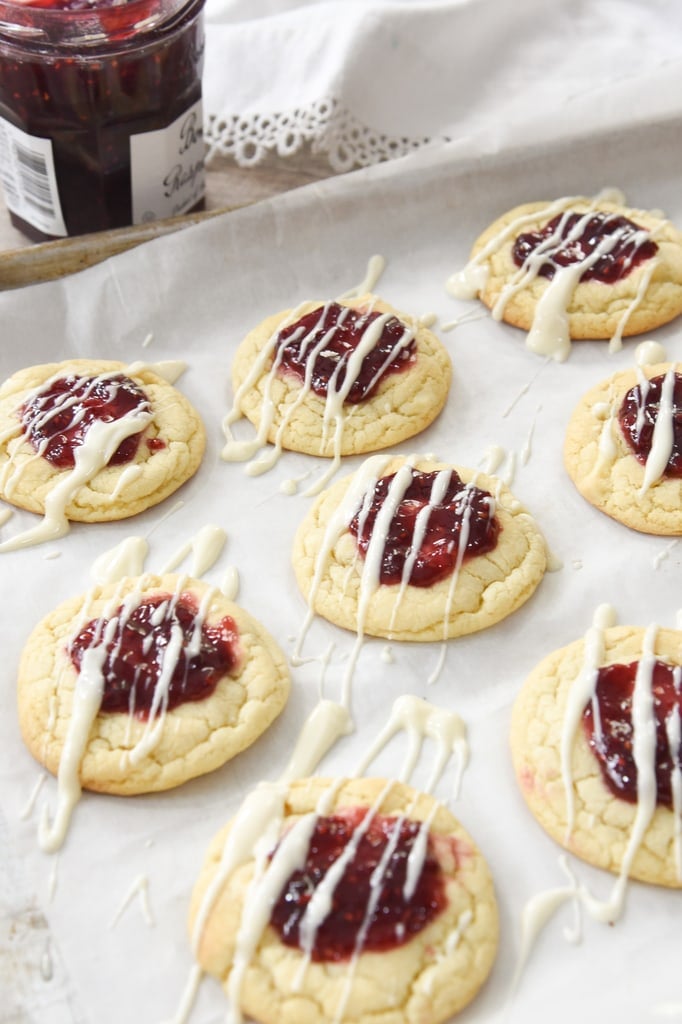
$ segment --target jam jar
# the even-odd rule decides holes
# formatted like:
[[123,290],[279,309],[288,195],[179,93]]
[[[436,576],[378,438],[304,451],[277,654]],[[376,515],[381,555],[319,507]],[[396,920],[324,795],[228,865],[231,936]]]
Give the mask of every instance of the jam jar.
[[202,129],[201,78],[203,63],[203,0],[0,0],[0,178],[12,222],[30,238],[42,240],[139,223],[202,208],[204,193],[204,145]]

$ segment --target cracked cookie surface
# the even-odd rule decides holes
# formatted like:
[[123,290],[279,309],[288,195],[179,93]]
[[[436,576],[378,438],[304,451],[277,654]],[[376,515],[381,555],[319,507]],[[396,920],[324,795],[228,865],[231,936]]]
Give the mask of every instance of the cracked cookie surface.
[[[547,563],[546,544],[534,520],[500,480],[475,471],[421,458],[412,463],[418,471],[456,470],[464,484],[471,483],[495,496],[495,513],[500,527],[496,545],[490,552],[465,558],[453,573],[428,587],[378,584],[363,578],[365,563],[347,526],[356,510],[355,506],[344,519],[342,510],[349,491],[363,470],[334,484],[318,497],[296,533],[293,549],[293,566],[300,589],[316,613],[347,630],[362,630],[369,635],[406,641],[435,641],[464,635],[491,626],[512,613],[531,597],[543,577]],[[368,487],[378,478],[395,472],[408,461],[399,457],[387,458],[368,480]],[[332,537],[328,532],[336,519]]]
[[618,373],[600,382],[582,397],[573,411],[566,430],[564,449],[564,462],[569,475],[584,498],[608,516],[637,531],[659,536],[677,536],[682,534],[682,477],[663,475],[645,487],[645,465],[637,459],[624,437],[618,421],[619,409],[628,391],[642,381],[662,376],[671,370],[682,372],[679,364],[659,363]]
[[344,403],[336,417],[323,396],[302,387],[301,382],[291,375],[274,372],[272,355],[259,364],[265,350],[284,326],[324,306],[322,302],[303,302],[294,310],[286,310],[269,317],[247,335],[235,354],[232,377],[238,411],[260,429],[267,409],[266,440],[280,443],[283,448],[318,456],[332,457],[337,452],[341,456],[365,453],[389,447],[426,429],[436,418],[445,404],[451,380],[451,363],[447,351],[437,337],[416,318],[401,312],[371,294],[356,299],[339,301],[340,306],[392,315],[415,332],[416,358],[401,372],[385,374],[373,395],[355,404]]
[[0,497],[18,507],[43,515],[52,494],[65,483],[70,470],[53,465],[39,454],[27,438],[21,419],[21,409],[27,399],[55,379],[72,376],[84,378],[121,373],[141,389],[150,404],[150,421],[144,426],[141,441],[132,460],[118,465],[105,465],[79,484],[66,503],[65,514],[70,521],[99,522],[123,519],[141,512],[161,502],[195,474],[202,460],[206,442],[204,426],[198,413],[180,391],[144,365],[129,367],[121,362],[73,359],[58,363],[37,365],[20,371],[5,381],[0,390]]
[[131,756],[137,745],[146,743],[148,722],[133,713],[99,711],[90,728],[79,771],[81,786],[92,790],[123,795],[165,790],[218,768],[255,741],[279,714],[288,698],[290,682],[286,660],[273,639],[257,621],[204,582],[186,577],[146,575],[126,578],[122,584],[109,584],[61,604],[35,627],[26,644],[18,673],[18,711],[23,740],[35,758],[56,775],[68,740],[78,674],[69,653],[69,646],[88,621],[111,618],[124,601],[138,602],[187,594],[193,606],[206,607],[204,622],[210,626],[228,617],[237,625],[236,662],[228,673],[221,676],[209,697],[179,704],[153,720],[153,725],[162,724],[156,743],[139,757]]
[[[638,803],[615,797],[604,782],[598,761],[591,749],[580,722],[574,730],[569,748],[570,774],[569,781],[574,823],[570,829],[565,775],[562,770],[562,746],[570,691],[583,670],[586,658],[585,640],[578,640],[547,656],[526,679],[513,707],[510,736],[513,762],[521,792],[532,814],[551,837],[570,852],[593,865],[617,873],[621,870],[638,812]],[[682,887],[682,880],[678,870],[675,839],[675,811],[659,804],[655,809],[632,861],[629,876],[642,881],[672,887]],[[631,663],[643,657],[645,630],[636,627],[616,626],[604,630],[603,654],[598,667]],[[658,628],[655,643],[655,656],[673,665],[682,665],[682,632]]]
[[[360,951],[356,961],[308,962],[300,949],[283,943],[267,918],[244,973],[239,992],[240,1011],[263,1024],[367,1024],[380,1020],[389,1024],[438,1024],[455,1014],[474,998],[491,969],[497,948],[498,918],[493,885],[487,865],[473,841],[446,807],[402,783],[362,778],[341,782],[326,813],[373,809],[379,814],[421,822],[428,819],[433,848],[445,886],[446,906],[434,919],[402,945],[383,951]],[[245,906],[256,915],[258,898],[249,887],[254,875],[254,861],[249,857],[218,888],[196,940],[196,954],[201,967],[219,979],[226,991],[230,991],[230,977],[240,945],[239,931]],[[301,819],[314,813],[321,799],[335,781],[313,778],[292,782],[283,800],[280,835],[290,831]],[[193,894],[190,915],[190,929],[194,931],[200,912],[205,911],[208,890],[219,869],[222,850],[231,830],[229,824],[212,842]]]

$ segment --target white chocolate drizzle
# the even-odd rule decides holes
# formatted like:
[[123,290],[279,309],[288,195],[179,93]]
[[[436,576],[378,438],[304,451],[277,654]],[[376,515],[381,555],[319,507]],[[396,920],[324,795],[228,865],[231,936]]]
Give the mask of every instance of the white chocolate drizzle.
[[29,818],[33,811],[38,796],[47,777],[46,772],[41,772],[36,781],[33,787],[26,804],[19,815],[22,820]]
[[365,277],[360,283],[339,296],[339,301],[347,301],[358,298],[369,292],[374,291],[386,267],[386,259],[377,253],[369,258]]
[[[62,847],[74,809],[81,795],[80,766],[88,744],[91,728],[100,710],[105,685],[103,671],[108,651],[117,631],[124,628],[129,616],[140,606],[148,576],[140,575],[131,591],[122,598],[118,587],[97,619],[106,623],[83,653],[73,693],[72,708],[58,770],[57,807],[54,822],[50,825],[48,809],[44,808],[38,831],[39,846],[48,853]],[[169,688],[181,654],[185,651],[190,657],[198,651],[201,641],[201,631],[216,591],[209,587],[204,593],[196,613],[192,634],[187,642],[180,624],[173,622],[154,689],[150,708],[140,737],[134,745],[122,753],[122,766],[135,765],[152,752],[160,740],[165,726]],[[136,575],[129,572],[130,568],[139,568],[146,554],[146,541],[132,536],[99,558],[92,569],[98,582],[115,583]],[[187,583],[187,576],[177,576],[175,592],[159,604],[151,624],[160,624],[172,613]],[[74,636],[91,617],[91,607],[94,591],[86,593]],[[51,701],[47,731],[48,737],[56,725],[59,684],[57,679],[57,690]],[[131,704],[128,725],[132,726],[134,694],[131,690]],[[216,528],[210,527],[207,536],[212,536]],[[128,733],[123,743],[131,743]],[[151,634],[146,641],[152,642]]]
[[[312,375],[317,356],[325,351],[337,329],[347,317],[351,306],[342,311],[337,324],[330,327],[316,343],[312,345],[312,338],[331,304],[325,303],[319,307],[319,316],[308,332],[301,326],[294,336],[306,358],[304,377],[293,401],[283,411],[273,444],[266,448],[267,440],[277,410],[272,395],[273,385],[281,364],[283,348],[276,351],[281,330],[302,318],[306,307],[305,303],[294,309],[272,334],[254,360],[244,380],[235,393],[232,407],[223,420],[224,445],[221,457],[226,461],[246,461],[246,475],[256,476],[271,469],[282,455],[284,433],[293,416],[312,389]],[[339,383],[334,373],[328,383],[323,412],[321,453],[332,438],[332,457],[329,467],[305,493],[307,497],[319,493],[336,472],[341,462],[341,447],[344,425],[354,410],[344,408],[344,403],[361,372],[364,359],[376,346],[387,322],[394,317],[394,313],[381,313],[362,329],[360,340],[346,362],[344,379]],[[265,379],[259,425],[252,441],[236,441],[231,432],[232,425],[242,417],[242,400],[263,375]],[[370,388],[381,377],[388,367],[411,343],[415,335],[415,328],[403,323],[403,333],[386,357],[371,383]],[[375,299],[369,295],[365,314],[372,313]]]
[[679,538],[676,538],[666,544],[662,550],[655,555],[652,563],[655,570],[658,570],[663,562],[669,558],[673,550],[679,542]]
[[8,522],[11,517],[13,513],[12,509],[8,507],[0,507],[0,528]]
[[109,924],[110,930],[114,928],[126,910],[136,898],[138,898],[142,915],[147,925],[151,927],[155,924],[154,918],[151,911],[149,899],[149,881],[146,875],[140,875],[132,883],[120,906],[115,914]]
[[207,524],[177,550],[162,570],[162,574],[172,572],[191,554],[193,558],[190,574],[194,577],[200,577],[215,564],[223,550],[228,535],[221,527],[211,524]]
[[638,366],[643,367],[647,365],[653,365],[667,361],[667,356],[665,348],[659,342],[649,339],[639,343],[635,350],[635,361]]
[[143,574],[145,561],[148,553],[148,544],[145,538],[136,536],[130,536],[111,549],[105,552],[96,559],[91,568],[91,574],[96,583],[101,585],[117,582],[127,576],[134,576]]
[[[417,462],[427,462],[429,458],[411,454],[393,476],[383,503],[377,514],[364,558],[356,557],[348,571],[358,570],[360,578],[355,627],[356,637],[343,677],[343,703],[349,707],[352,681],[365,637],[365,628],[370,602],[379,588],[382,557],[391,522],[411,482]],[[391,455],[380,454],[366,459],[354,475],[341,501],[328,520],[315,561],[312,579],[307,597],[308,609],[295,643],[291,664],[303,664],[302,649],[313,621],[316,600],[331,553],[357,513],[360,534],[371,506],[375,488],[392,459]],[[436,681],[443,669],[446,655],[448,631],[454,605],[458,580],[468,541],[471,512],[471,496],[476,485],[476,476],[469,483],[463,483],[458,496],[458,511],[462,516],[456,560],[450,576],[445,601],[441,647],[436,666],[426,681],[429,685]],[[413,537],[403,568],[400,582],[394,585],[395,596],[388,627],[389,639],[416,560],[431,512],[442,499],[451,481],[454,469],[436,470],[428,502],[416,516]],[[488,498],[491,515],[495,514],[499,498],[499,494]],[[520,511],[519,507],[510,510],[513,514]]]
[[[659,407],[655,420],[650,450],[646,458],[642,483],[637,493],[641,498],[663,478],[674,447],[674,430],[675,408],[674,397],[675,375],[680,372],[680,363],[670,365],[663,377]],[[612,393],[607,400],[595,403],[590,409],[594,419],[602,421],[597,444],[597,457],[590,473],[595,476],[609,468],[618,456],[619,450],[616,438],[619,432],[618,419],[620,400]],[[637,380],[640,396],[633,434],[638,436],[644,424],[647,398],[650,387],[650,380],[644,372],[643,367],[650,364],[640,359],[636,365]]]
[[180,360],[167,360],[165,361],[153,362],[137,361],[129,364],[124,372],[130,375],[139,374],[145,371],[149,371],[160,377],[173,386],[187,369],[187,362]]
[[[675,368],[673,365],[666,373],[662,382],[659,409],[654,426],[651,447],[646,460],[643,482],[639,494],[644,495],[648,489],[662,477],[665,471],[674,446],[674,402]],[[642,396],[643,406],[646,402],[646,396],[642,388]]]
[[[288,782],[311,775],[332,744],[351,728],[347,708],[329,701],[321,701],[305,723],[292,758],[278,782],[261,784],[246,797],[234,820],[222,850],[219,866],[202,900],[193,929],[193,948],[197,949],[211,909],[232,873],[242,864],[254,859],[254,875],[244,902],[244,910],[238,930],[231,971],[226,986],[231,1005],[228,1020],[233,1024],[240,1024],[242,1017],[239,1005],[244,977],[270,915],[272,906],[292,872],[304,864],[317,817],[329,813],[343,778],[331,782],[320,796],[315,812],[304,816],[280,839]],[[469,756],[465,724],[455,713],[439,709],[414,696],[405,696],[396,701],[389,720],[351,777],[361,778],[384,747],[399,731],[407,733],[407,753],[400,776],[406,782],[416,767],[425,738],[432,738],[436,744],[436,758],[425,792],[431,793],[454,754],[457,764],[455,791]],[[394,783],[389,779],[372,806],[366,810],[348,845],[316,889],[301,920],[300,930],[303,961],[292,986],[293,993],[300,989],[320,925],[328,914],[335,886]],[[390,858],[391,840],[371,883],[371,894],[334,1019],[341,1021],[361,949]],[[426,853],[430,816],[422,824],[408,860],[407,892],[415,891]],[[462,916],[456,927],[455,947],[468,923]],[[392,841],[396,843],[401,822],[410,814],[410,808],[397,820]],[[192,991],[196,993],[196,972]]]
[[[589,206],[563,238],[563,229],[576,204],[585,202],[580,196],[564,197],[549,204],[544,209],[517,217],[491,238],[462,270],[452,275],[447,281],[446,288],[453,297],[460,299],[472,299],[485,289],[490,273],[489,258],[511,239],[515,238],[526,227],[538,222],[549,223],[555,216],[559,216],[557,227],[527,257],[503,288],[492,310],[492,318],[501,321],[506,306],[512,297],[535,280],[544,262],[551,261],[556,251],[579,238],[600,204],[607,201],[623,206],[625,197],[617,190],[604,190],[589,202]],[[563,363],[571,351],[567,309],[583,273],[619,244],[623,232],[617,230],[604,236],[592,252],[578,263],[555,267],[555,274],[548,282],[536,304],[533,320],[526,342],[529,350]],[[660,258],[654,255],[644,266],[635,296],[622,313],[609,344],[609,351],[614,352],[621,349],[623,332],[633,312],[641,303]],[[633,245],[638,246],[655,236],[656,232],[641,228],[632,235]]]
[[[534,941],[555,910],[569,900],[584,908],[594,920],[604,923],[614,923],[624,910],[627,883],[632,865],[656,810],[656,721],[653,688],[653,674],[656,661],[655,646],[658,627],[652,623],[645,631],[631,697],[632,733],[632,752],[637,778],[637,798],[634,818],[617,875],[607,899],[599,900],[571,875],[571,884],[567,887],[540,893],[526,904],[522,917],[522,944],[516,979],[527,959]],[[575,826],[574,787],[571,762],[574,739],[585,707],[592,702],[596,736],[600,730],[596,692],[598,673],[606,658],[605,630],[615,624],[614,610],[605,604],[597,609],[592,626],[585,636],[582,668],[569,689],[562,730],[561,751],[561,768],[566,804],[567,829],[564,841],[567,846]],[[664,722],[673,766],[671,777],[674,857],[677,876],[682,881],[682,773],[676,761],[682,733],[678,704]],[[674,684],[678,694],[682,685],[682,668],[676,665],[673,670]]]
[[[153,421],[153,413],[146,408],[132,410],[116,420],[110,422],[94,421],[88,430],[81,444],[74,449],[74,467],[59,473],[45,500],[45,513],[41,523],[0,544],[0,552],[12,551],[64,536],[70,527],[65,510],[80,488],[88,484],[108,463],[121,443],[127,438],[144,430]],[[5,492],[10,499],[25,467],[35,460],[41,458],[49,442],[45,439],[31,456],[24,455],[23,467],[16,462],[17,451],[25,444],[25,436],[17,410],[16,422],[2,434],[2,440],[9,440],[8,450],[9,458],[1,473]],[[134,373],[136,368],[144,368],[146,364],[131,364],[130,367],[97,375],[92,378],[91,387],[124,374]],[[24,395],[24,402],[29,402],[46,391],[63,376],[59,371]],[[55,404],[61,410],[71,409],[77,402],[73,395],[65,394]],[[54,414],[54,409],[46,412],[36,422],[47,420]],[[135,466],[129,466],[122,472],[129,473],[126,479],[130,481]],[[74,426],[83,414],[76,412],[73,419]]]
[[121,443],[128,437],[141,432],[152,420],[152,413],[134,411],[112,422],[93,421],[82,443],[74,451],[74,467],[61,474],[45,498],[45,514],[40,524],[21,533],[0,544],[0,552],[12,551],[62,537],[69,531],[69,523],[65,510],[79,490],[96,476],[108,463]]
[[220,588],[222,594],[230,601],[236,601],[239,592],[240,584],[240,579],[238,569],[234,566],[228,566],[224,573]]
[[[38,831],[39,846],[46,852],[54,852],[61,847],[65,839],[72,813],[81,795],[80,766],[87,744],[91,727],[99,711],[104,689],[103,666],[106,655],[106,647],[101,647],[85,649],[73,694],[73,705],[58,771],[58,793],[57,808],[54,820],[50,822],[48,808],[44,807]],[[111,621],[104,632],[109,641],[113,634]]]

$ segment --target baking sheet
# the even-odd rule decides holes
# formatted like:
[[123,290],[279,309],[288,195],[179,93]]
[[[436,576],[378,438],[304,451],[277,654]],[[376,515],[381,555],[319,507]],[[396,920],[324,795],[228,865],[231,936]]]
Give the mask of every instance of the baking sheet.
[[[574,923],[567,907],[545,929],[512,999],[509,989],[518,954],[520,914],[527,900],[543,889],[566,885],[558,850],[528,815],[512,776],[507,737],[511,703],[526,674],[546,653],[584,634],[597,604],[611,602],[623,623],[674,625],[679,602],[680,548],[669,541],[632,533],[593,510],[574,490],[561,467],[564,424],[578,397],[594,382],[633,364],[637,338],[612,356],[604,343],[580,342],[563,366],[528,353],[522,333],[483,317],[444,333],[441,326],[476,306],[447,297],[445,279],[466,261],[471,242],[493,218],[518,202],[621,187],[631,205],[662,209],[682,225],[678,172],[682,155],[682,124],[671,118],[625,132],[491,152],[491,145],[452,145],[304,189],[135,249],[72,278],[0,296],[1,377],[27,364],[79,356],[155,361],[180,358],[189,366],[178,384],[204,415],[210,443],[198,476],[158,509],[122,523],[76,527],[56,544],[0,556],[3,715],[0,719],[1,862],[0,893],[0,1022],[112,1024],[123,1020],[151,1024],[173,1017],[192,961],[186,931],[187,902],[208,842],[257,780],[279,775],[305,718],[318,698],[319,664],[294,668],[292,697],[282,716],[255,746],[217,772],[166,794],[125,799],[84,793],[62,853],[49,857],[37,849],[37,817],[45,800],[54,806],[55,780],[46,780],[28,817],[23,817],[40,771],[21,744],[15,713],[15,671],[21,649],[33,625],[58,602],[88,588],[94,558],[132,534],[149,536],[148,570],[158,570],[182,543],[207,523],[220,524],[229,534],[223,557],[206,576],[218,584],[230,564],[240,573],[239,603],[260,619],[288,653],[306,612],[288,563],[292,537],[311,499],[281,493],[282,481],[323,470],[323,462],[288,452],[270,473],[247,478],[241,465],[222,463],[220,422],[230,403],[229,366],[240,337],[267,315],[307,298],[333,298],[361,281],[370,255],[380,252],[388,263],[376,291],[395,306],[416,314],[434,313],[455,367],[451,393],[444,413],[427,433],[395,450],[429,452],[465,465],[478,465],[492,444],[517,461],[511,490],[533,513],[564,568],[547,575],[533,598],[508,620],[484,632],[450,643],[441,678],[427,686],[440,647],[391,644],[393,664],[383,660],[385,641],[367,641],[352,684],[356,733],[339,742],[320,767],[324,773],[350,773],[383,724],[393,699],[408,691],[460,713],[468,725],[472,756],[458,799],[450,805],[480,845],[494,873],[501,914],[501,946],[491,980],[460,1021],[602,1020],[638,1022],[682,1015],[682,984],[676,969],[682,894],[630,884],[625,914],[613,928],[584,919],[580,943],[568,943],[563,931]],[[304,651],[317,654],[333,640],[334,652],[325,677],[325,695],[337,700],[354,636],[316,622]],[[225,999],[216,983],[206,978],[189,1021],[196,1024],[224,1021]],[[601,897],[609,895],[612,878],[570,858],[573,871]],[[682,328],[675,323],[654,333],[672,359],[682,359]],[[34,520],[18,511],[0,531],[2,540]],[[132,887],[146,890],[147,904],[137,895],[113,923]],[[399,751],[391,747],[380,768],[399,768]],[[445,779],[437,795],[451,796]],[[347,459],[345,472],[362,460]]]

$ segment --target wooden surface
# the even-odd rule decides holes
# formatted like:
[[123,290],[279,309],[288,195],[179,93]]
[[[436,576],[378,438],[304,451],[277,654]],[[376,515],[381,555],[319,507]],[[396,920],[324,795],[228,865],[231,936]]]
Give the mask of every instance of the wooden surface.
[[304,149],[294,158],[284,160],[273,155],[265,164],[252,168],[239,168],[230,158],[220,157],[213,159],[207,173],[206,212],[154,223],[40,244],[32,243],[12,225],[0,191],[0,289],[14,288],[39,281],[52,279],[73,272],[148,239],[175,230],[226,209],[234,209],[328,176],[331,172],[325,160]]

